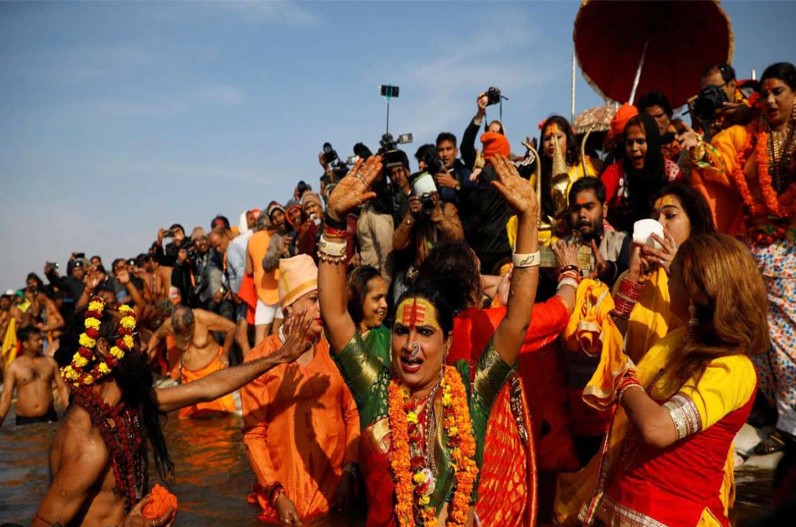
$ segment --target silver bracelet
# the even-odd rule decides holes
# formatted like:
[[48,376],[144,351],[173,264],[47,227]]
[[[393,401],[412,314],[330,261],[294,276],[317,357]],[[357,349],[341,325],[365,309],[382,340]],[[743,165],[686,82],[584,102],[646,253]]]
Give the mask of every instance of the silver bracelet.
[[513,263],[514,268],[522,268],[535,267],[540,265],[541,261],[541,254],[539,250],[534,253],[530,253],[524,254],[513,253],[512,257]]

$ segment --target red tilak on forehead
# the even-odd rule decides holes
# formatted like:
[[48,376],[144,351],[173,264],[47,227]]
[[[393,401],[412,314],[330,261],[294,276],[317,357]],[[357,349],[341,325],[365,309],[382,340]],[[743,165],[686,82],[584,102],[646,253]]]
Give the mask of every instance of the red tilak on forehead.
[[402,323],[410,329],[414,329],[418,323],[423,324],[426,316],[426,308],[422,303],[418,305],[418,299],[416,297],[412,299],[412,306],[408,309],[404,309]]

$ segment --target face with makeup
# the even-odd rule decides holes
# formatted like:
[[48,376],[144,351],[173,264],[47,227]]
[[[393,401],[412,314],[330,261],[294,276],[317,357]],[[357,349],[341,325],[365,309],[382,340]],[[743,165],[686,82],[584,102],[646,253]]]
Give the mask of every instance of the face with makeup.
[[546,128],[542,136],[543,144],[543,154],[549,158],[553,158],[556,146],[556,145],[562,153],[566,151],[566,133],[555,123],[551,123]]
[[691,224],[687,215],[679,198],[673,195],[664,195],[655,202],[651,217],[659,222],[669,231],[678,247],[684,243],[690,237],[691,231]]
[[392,333],[392,368],[408,386],[413,393],[432,388],[439,378],[444,359],[445,352],[449,344],[438,321],[436,308],[426,299],[418,297],[407,297],[398,306]]

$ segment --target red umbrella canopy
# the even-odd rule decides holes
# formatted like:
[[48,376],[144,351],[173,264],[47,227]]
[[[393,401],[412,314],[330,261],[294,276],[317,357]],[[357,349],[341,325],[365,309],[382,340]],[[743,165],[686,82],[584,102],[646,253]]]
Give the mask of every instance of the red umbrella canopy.
[[715,0],[687,1],[658,0],[652,1],[584,0],[575,21],[574,36],[575,50],[584,75],[591,85],[605,96],[619,102],[627,102],[630,98],[634,80],[643,55],[644,61],[636,94],[640,96],[657,88],[665,94],[674,108],[680,106],[697,93],[699,80],[704,69],[712,63],[731,62],[733,54],[733,35],[729,18]]

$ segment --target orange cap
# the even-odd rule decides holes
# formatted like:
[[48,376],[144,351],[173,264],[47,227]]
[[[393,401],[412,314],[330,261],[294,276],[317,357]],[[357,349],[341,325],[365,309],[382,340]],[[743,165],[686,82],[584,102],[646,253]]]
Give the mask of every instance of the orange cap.
[[496,154],[499,154],[505,157],[510,156],[510,145],[508,139],[502,134],[495,132],[485,132],[481,137],[481,141],[483,144],[483,151],[484,159],[488,160]]

